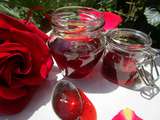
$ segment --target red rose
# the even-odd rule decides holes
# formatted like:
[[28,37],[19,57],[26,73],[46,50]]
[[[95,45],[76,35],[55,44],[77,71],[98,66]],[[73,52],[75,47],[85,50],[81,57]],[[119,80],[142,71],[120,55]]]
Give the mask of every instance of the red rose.
[[46,35],[37,28],[31,23],[27,23],[26,21],[19,21],[13,18],[8,16],[1,13],[0,14],[0,114],[13,114],[19,112],[26,106],[37,87],[42,84],[45,80],[52,66],[52,60],[49,54],[48,49],[48,48],[45,43],[48,38],[48,36]]

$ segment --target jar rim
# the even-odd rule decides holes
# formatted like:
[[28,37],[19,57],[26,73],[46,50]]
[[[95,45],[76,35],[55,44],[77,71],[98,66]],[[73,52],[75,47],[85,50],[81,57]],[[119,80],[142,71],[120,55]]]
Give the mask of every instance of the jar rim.
[[[51,21],[54,26],[55,27],[56,27],[60,28],[65,29],[65,27],[67,26],[63,25],[67,23],[70,18],[69,17],[73,16],[73,18],[75,14],[76,17],[76,12],[77,12],[78,15],[78,12],[80,12],[80,15],[83,14],[84,16],[86,15],[88,21],[86,22],[89,22],[88,27],[89,28],[88,31],[95,31],[104,26],[104,22],[105,23],[103,18],[104,16],[101,12],[93,8],[81,6],[65,6],[67,7],[63,7],[57,8],[54,12],[53,10]],[[81,20],[77,18],[77,19],[75,18],[78,22],[79,21]],[[96,23],[97,21],[97,25],[92,25]],[[66,15],[66,18],[63,16],[64,15]],[[74,10],[76,11],[70,11],[72,10]],[[77,11],[75,10],[79,10],[80,11]],[[80,16],[78,16],[78,17],[82,17]],[[85,28],[87,26],[86,24]],[[68,28],[68,27],[66,28],[67,30]],[[66,13],[65,11],[66,9]],[[64,14],[63,13],[64,11]],[[67,16],[68,15],[70,16]]]
[[[149,36],[145,33],[141,31],[135,29],[129,28],[115,28],[117,29],[113,29],[107,32],[106,35],[109,46],[110,45],[121,50],[128,52],[138,52],[146,50],[150,48],[152,44],[152,40],[150,36]],[[125,40],[128,37],[132,37],[128,39],[130,39],[133,40],[131,39],[135,40],[130,42],[132,43],[127,43],[129,42],[121,39],[124,39],[125,36]],[[116,37],[123,37],[123,38],[119,39],[121,40],[116,39]],[[139,41],[134,41],[137,39]],[[136,43],[133,43],[134,42]]]

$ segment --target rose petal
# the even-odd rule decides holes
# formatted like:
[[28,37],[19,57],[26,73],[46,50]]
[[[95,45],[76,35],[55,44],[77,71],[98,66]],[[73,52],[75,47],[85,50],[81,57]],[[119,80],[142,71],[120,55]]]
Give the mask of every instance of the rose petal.
[[6,15],[2,13],[0,13],[0,28],[7,29],[13,28],[16,29],[23,31],[27,31],[32,33],[33,34],[37,35],[38,36],[42,38],[40,39],[42,39],[46,42],[48,40],[48,36],[37,28],[33,23],[27,23],[27,21],[23,20],[19,20],[19,21],[16,19],[12,17]]
[[32,66],[31,62],[32,60],[30,54],[30,52],[26,48],[21,46],[20,44],[14,43],[9,43],[1,46],[0,55],[1,55],[0,60],[0,74],[1,78],[7,82],[10,87],[20,87],[22,84],[19,82],[17,82],[15,76],[18,75],[26,75],[30,73],[31,71]]
[[[19,68],[19,65],[15,64],[19,61],[17,59],[17,62],[15,58],[15,60],[13,60],[5,64],[4,63],[2,67],[1,65],[0,74],[1,78],[1,82],[5,83],[2,85],[5,87],[15,88],[19,88],[24,86],[24,84],[22,84],[21,80],[20,80],[17,78],[24,79],[22,78],[25,77],[26,71],[31,70],[27,68],[25,72],[24,70],[24,74],[21,69],[20,71],[21,68]],[[18,71],[19,73],[16,72]],[[24,76],[22,77],[20,76]]]
[[50,57],[47,61],[46,65],[47,65],[48,72],[52,69],[53,61],[54,60]]
[[[48,59],[49,55],[48,48],[43,40],[39,37],[28,32],[24,32],[17,30],[12,30],[11,33],[13,41],[18,43],[27,48],[31,51],[32,51],[32,56],[34,60],[34,61],[38,62],[42,62],[44,60],[46,59],[44,58]],[[18,35],[19,37],[16,36]]]
[[1,28],[8,30],[11,28],[19,29],[20,30],[25,31],[29,31],[26,25],[24,24],[23,24],[15,18],[8,16],[3,13],[0,13],[0,28],[3,29]]
[[3,99],[1,98],[8,100],[13,100],[18,99],[27,95],[26,89],[20,88],[22,89],[18,88],[5,88],[2,86],[0,86],[0,99]]
[[[0,28],[0,39],[1,41],[0,46],[6,43],[7,42],[8,43],[9,42],[10,44],[9,38],[10,40],[10,36],[8,35],[9,31],[5,29],[1,29],[1,25]],[[0,20],[0,22],[1,22],[1,21]]]
[[[32,70],[33,74],[29,75],[29,77],[25,79],[23,78],[25,80],[21,80],[26,84],[27,83],[30,85],[40,85],[41,82],[42,84],[44,77],[43,80],[40,76],[41,63],[42,64],[43,64],[48,60],[46,59],[51,58],[48,51],[48,47],[47,47],[42,39],[29,33],[30,32],[23,32],[13,29],[10,34],[12,36],[12,40],[18,43],[32,51],[31,58],[32,56],[32,62],[33,68]],[[7,49],[11,48],[13,49],[11,45],[9,47],[1,50],[1,52]],[[18,49],[18,47],[16,48],[14,48],[14,50]],[[23,37],[23,41],[22,39]],[[20,37],[17,37],[18,36]],[[31,78],[32,77],[34,78]]]
[[[3,45],[2,44],[0,51],[0,66],[2,63],[5,64],[5,62],[9,62],[12,61],[11,62],[15,61],[16,64],[16,61],[17,60],[17,63],[20,62],[24,61],[22,62],[24,62],[25,70],[23,72],[26,70],[28,70],[31,66],[31,62],[32,60],[30,55],[31,55],[27,48],[22,46],[23,45],[21,45],[17,43],[7,43]],[[14,59],[12,58],[17,59],[15,60],[10,60],[12,59]]]
[[25,84],[23,85],[32,86],[38,86],[45,82],[45,79],[43,78],[38,74],[32,74],[25,77],[26,78],[21,79],[21,83]]
[[30,100],[32,96],[33,92],[34,91],[30,91],[26,96],[23,96],[17,99],[12,100],[0,99],[0,115],[9,114],[14,114],[19,112],[23,110],[26,106]]
[[3,53],[0,53],[0,60],[2,60],[2,59],[7,57],[10,56],[10,53],[8,53],[4,52],[5,53],[1,52]]
[[106,32],[108,30],[111,29],[118,27],[118,25],[122,22],[122,18],[118,15],[114,13],[110,12],[103,12],[104,16],[105,23],[104,28]]
[[[0,71],[1,75],[1,82],[3,80],[5,84],[2,85],[6,87],[12,84],[12,80],[11,79],[12,74],[11,71],[13,70],[6,68],[8,67],[3,67],[6,65],[2,66],[1,71],[0,69],[1,73]],[[7,66],[9,66],[8,63]]]
[[142,119],[135,114],[135,112],[128,108],[125,109],[120,111],[112,120],[144,120]]
[[51,67],[53,63],[53,60],[50,58],[47,60],[48,61],[43,64],[42,65],[40,71],[40,73],[43,79],[45,79],[47,76],[52,67]]
[[[26,47],[33,52],[32,53],[31,55],[33,60],[32,61],[33,68],[33,72],[37,73],[37,71],[40,75],[40,72],[41,64],[45,62],[50,56],[48,48],[43,40],[37,36],[32,34],[28,32],[24,32],[17,30],[12,30],[11,32],[12,40],[21,44]],[[23,41],[22,39],[23,37]],[[18,36],[20,37],[17,37]]]
[[[40,30],[32,23],[28,23],[27,25],[26,23],[26,27],[33,33],[38,36],[43,40],[44,40],[46,43],[49,37],[46,35],[48,34],[46,34]],[[24,25],[26,22],[25,20],[21,20],[21,21]]]

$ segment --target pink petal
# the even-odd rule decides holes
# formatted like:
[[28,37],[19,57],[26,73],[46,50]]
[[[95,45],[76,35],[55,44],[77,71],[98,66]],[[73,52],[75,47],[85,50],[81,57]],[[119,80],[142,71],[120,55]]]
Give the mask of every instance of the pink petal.
[[118,15],[114,13],[110,12],[106,12],[102,13],[104,14],[105,25],[104,26],[105,31],[110,30],[108,29],[112,29],[118,27],[119,23],[120,25],[122,21],[122,18]]
[[113,119],[112,117],[112,120],[144,120],[142,119],[141,118],[137,116],[135,112],[128,108],[121,110],[116,116],[115,115]]

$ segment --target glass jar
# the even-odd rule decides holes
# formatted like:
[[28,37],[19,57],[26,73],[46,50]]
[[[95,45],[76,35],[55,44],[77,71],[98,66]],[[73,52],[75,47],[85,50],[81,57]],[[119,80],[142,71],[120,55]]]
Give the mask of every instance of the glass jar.
[[71,78],[80,78],[84,77],[90,73],[93,68],[97,63],[101,57],[103,53],[105,46],[106,41],[105,40],[103,35],[103,28],[104,22],[102,14],[96,10],[92,8],[83,7],[77,6],[68,6],[70,7],[65,7],[57,9],[52,15],[53,32],[52,32],[50,41],[49,42],[49,46],[51,53],[53,56],[58,66],[62,72],[63,75],[68,77]]
[[[144,83],[144,86],[149,86],[153,87],[157,86],[153,83],[159,78],[159,72],[157,71],[157,67],[155,59],[158,55],[156,54],[159,53],[152,48],[151,47],[152,41],[150,37],[144,33],[137,30],[124,28],[118,28],[120,29],[116,29],[109,31],[106,35],[108,44],[107,47],[106,52],[103,59],[102,72],[105,78],[110,81],[119,85],[124,86],[129,88],[133,88],[137,90],[142,88],[143,87],[139,84],[137,88],[137,83]],[[154,68],[156,74],[154,77],[153,74],[153,70]],[[152,67],[149,71],[147,67]],[[159,90],[157,87],[155,89]]]

